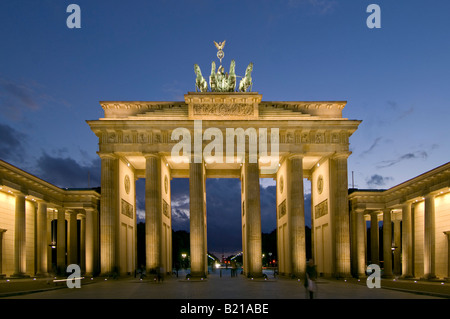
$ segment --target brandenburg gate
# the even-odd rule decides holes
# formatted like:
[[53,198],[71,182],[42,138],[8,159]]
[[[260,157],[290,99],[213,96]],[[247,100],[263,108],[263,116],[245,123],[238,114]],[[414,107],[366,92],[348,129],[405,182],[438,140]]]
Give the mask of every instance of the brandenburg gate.
[[136,179],[145,178],[145,195],[146,267],[149,271],[159,269],[170,272],[172,268],[171,213],[171,196],[170,181],[174,178],[189,178],[190,216],[190,244],[191,276],[202,277],[207,275],[207,233],[206,178],[241,178],[241,200],[243,265],[244,275],[255,277],[262,276],[260,178],[273,178],[276,182],[276,200],[277,240],[279,273],[291,276],[303,276],[306,266],[304,197],[303,178],[311,180],[313,247],[314,260],[321,274],[342,277],[350,276],[350,241],[347,160],[349,154],[349,138],[356,130],[361,121],[342,118],[342,111],[347,102],[337,101],[302,102],[298,101],[262,101],[262,94],[250,92],[252,63],[239,84],[239,89],[235,91],[236,79],[232,60],[229,74],[225,74],[221,65],[216,73],[213,61],[208,89],[199,67],[195,66],[196,78],[196,91],[185,94],[184,101],[167,102],[143,101],[100,101],[105,117],[87,122],[99,140],[99,154],[101,161],[100,243],[102,274],[133,272],[136,267]]

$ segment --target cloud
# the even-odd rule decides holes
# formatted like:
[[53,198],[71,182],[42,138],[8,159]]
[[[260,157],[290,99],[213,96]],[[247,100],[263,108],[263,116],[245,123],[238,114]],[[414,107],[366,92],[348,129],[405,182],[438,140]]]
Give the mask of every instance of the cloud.
[[83,165],[80,164],[71,158],[54,157],[44,152],[36,161],[36,174],[45,180],[57,186],[64,188],[79,188],[96,187],[100,186],[101,162],[99,158],[92,161],[89,166]]
[[9,118],[10,120],[17,121],[21,120],[24,114],[31,111],[37,111],[41,109],[41,107],[47,103],[55,103],[59,105],[63,105],[68,106],[69,104],[66,100],[58,99],[44,92],[38,83],[26,83],[24,82],[20,83],[13,81],[0,78],[0,105],[2,105],[2,114]]
[[0,124],[0,159],[7,161],[16,161],[20,163],[23,162],[25,146],[22,142],[26,139],[26,135],[20,132],[8,125],[4,124]]
[[393,180],[393,178],[391,177],[384,177],[380,175],[376,174],[375,174],[370,177],[371,178],[366,179],[366,182],[369,187],[376,186],[383,186],[388,182]]
[[425,159],[428,157],[428,153],[425,151],[417,151],[413,153],[407,153],[400,156],[395,159],[382,161],[376,166],[378,169],[383,168],[390,167],[399,163],[406,160],[419,159]]
[[3,114],[9,117],[10,119],[17,120],[21,119],[23,112],[30,111],[35,111],[39,109],[39,105],[38,100],[36,93],[32,88],[32,87],[24,84],[20,84],[0,78],[0,103],[2,106],[2,110]]
[[23,106],[29,109],[34,110],[38,109],[38,105],[34,97],[35,93],[31,88],[22,84],[18,84],[13,82],[2,79],[0,79],[0,96],[5,96]]
[[377,145],[378,145],[382,138],[381,137],[377,137],[370,147],[368,147],[370,148],[364,151],[360,154],[360,157],[364,157],[365,155],[370,154]]

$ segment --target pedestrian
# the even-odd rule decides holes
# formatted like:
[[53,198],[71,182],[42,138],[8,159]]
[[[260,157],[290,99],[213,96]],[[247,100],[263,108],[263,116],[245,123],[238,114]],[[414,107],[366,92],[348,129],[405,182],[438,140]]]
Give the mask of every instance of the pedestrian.
[[318,292],[317,291],[316,278],[317,280],[317,271],[313,259],[310,259],[306,267],[305,282],[304,284],[307,291],[309,295],[309,299],[313,299],[314,297],[314,293]]

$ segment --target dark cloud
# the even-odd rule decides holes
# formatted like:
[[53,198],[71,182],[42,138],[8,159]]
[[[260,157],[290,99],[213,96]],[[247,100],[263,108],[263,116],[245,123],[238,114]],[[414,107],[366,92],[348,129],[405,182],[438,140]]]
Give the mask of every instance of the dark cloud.
[[7,161],[16,161],[20,163],[23,162],[24,152],[25,146],[23,141],[26,139],[26,135],[20,132],[8,125],[4,124],[0,124],[0,159]]
[[81,165],[71,158],[54,157],[45,153],[41,157],[36,160],[36,175],[57,186],[65,188],[79,188],[96,187],[100,186],[101,162],[99,158],[92,161],[91,165]]
[[366,182],[369,187],[378,186],[383,186],[388,182],[393,180],[393,178],[391,177],[384,177],[380,175],[376,174],[375,174],[370,177],[371,178],[366,179]]
[[419,159],[425,159],[428,157],[428,153],[425,151],[417,151],[413,153],[407,153],[402,155],[395,159],[391,160],[389,160],[381,161],[377,166],[378,169],[383,168],[390,167],[399,163],[406,160]]

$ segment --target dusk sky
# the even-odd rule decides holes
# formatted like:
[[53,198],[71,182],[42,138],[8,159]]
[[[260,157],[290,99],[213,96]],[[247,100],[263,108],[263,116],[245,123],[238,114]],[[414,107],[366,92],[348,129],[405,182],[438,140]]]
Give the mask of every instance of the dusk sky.
[[[445,163],[450,159],[449,121],[450,117],[450,1],[370,0],[189,1],[37,0],[1,0],[0,5],[0,158],[59,187],[92,187],[100,185],[100,161],[97,155],[98,140],[85,121],[104,117],[99,101],[182,101],[185,93],[195,90],[194,63],[199,64],[204,74],[208,73],[212,61],[217,61],[214,41],[226,41],[223,64],[227,69],[232,58],[236,61],[236,74],[243,75],[248,64],[253,61],[253,91],[262,94],[264,101],[347,101],[343,117],[364,121],[350,140],[352,154],[348,160],[349,187],[353,186],[350,172],[354,172],[355,187],[383,189],[391,187]],[[208,249],[212,251],[232,251],[241,249],[240,214],[240,180],[207,180],[208,234]],[[188,179],[172,181],[173,228],[188,230]],[[264,233],[275,229],[275,194],[273,181],[263,179],[261,189],[262,226]],[[366,23],[368,4],[377,3],[381,9],[381,28],[369,29]],[[66,24],[68,5],[73,3],[81,7],[81,28],[69,29]],[[144,212],[143,180],[139,180],[137,201],[138,215]],[[307,225],[309,217],[309,185],[305,182]]]

